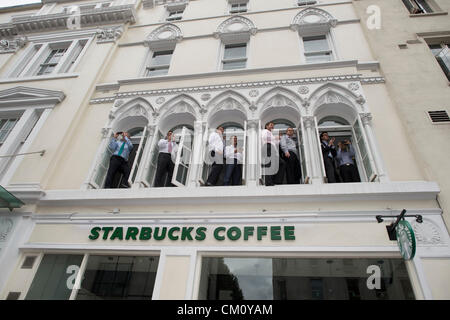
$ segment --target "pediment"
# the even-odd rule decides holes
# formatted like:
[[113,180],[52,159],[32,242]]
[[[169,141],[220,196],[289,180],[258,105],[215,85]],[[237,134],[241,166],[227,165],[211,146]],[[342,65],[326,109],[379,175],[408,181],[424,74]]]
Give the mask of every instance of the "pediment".
[[0,91],[0,106],[7,107],[21,106],[28,105],[34,105],[32,106],[47,104],[56,104],[60,102],[65,99],[65,94],[61,91],[49,90],[29,87],[19,86],[16,87]]
[[304,10],[303,10],[298,14],[295,17],[291,25],[292,29],[299,32],[301,36],[308,35],[319,35],[328,32],[331,28],[336,26],[337,20],[330,14],[324,10],[317,8],[309,8]]

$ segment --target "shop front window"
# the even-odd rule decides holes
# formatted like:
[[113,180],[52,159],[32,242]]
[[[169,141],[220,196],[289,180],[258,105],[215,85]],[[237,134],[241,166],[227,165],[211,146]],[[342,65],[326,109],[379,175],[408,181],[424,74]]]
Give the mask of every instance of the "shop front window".
[[[359,259],[339,258],[325,259],[283,258],[252,258],[202,257],[202,272],[198,298],[202,300],[362,300],[409,300],[415,299],[404,261],[400,259]],[[372,270],[380,271],[375,274]],[[374,278],[378,273],[379,279]]]

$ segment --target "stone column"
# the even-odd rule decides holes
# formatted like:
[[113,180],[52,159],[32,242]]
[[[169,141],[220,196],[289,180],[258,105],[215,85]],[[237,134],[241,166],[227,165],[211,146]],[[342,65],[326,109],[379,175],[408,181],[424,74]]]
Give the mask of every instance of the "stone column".
[[246,163],[244,164],[246,167],[246,186],[257,186],[258,184],[259,174],[261,169],[258,155],[260,151],[258,147],[258,139],[260,138],[258,135],[258,130],[259,120],[257,119],[247,120],[247,138]]
[[307,149],[306,162],[312,185],[313,184],[323,183],[323,172],[322,168],[323,164],[322,158],[320,156],[318,147],[319,139],[316,135],[314,116],[306,116],[302,118],[303,124],[305,128],[305,133],[306,137],[304,138],[305,152]]
[[198,186],[198,180],[200,175],[202,171],[204,150],[205,146],[203,139],[206,128],[206,122],[200,121],[194,121],[194,135],[193,140],[191,160],[187,185],[188,186],[194,187]]

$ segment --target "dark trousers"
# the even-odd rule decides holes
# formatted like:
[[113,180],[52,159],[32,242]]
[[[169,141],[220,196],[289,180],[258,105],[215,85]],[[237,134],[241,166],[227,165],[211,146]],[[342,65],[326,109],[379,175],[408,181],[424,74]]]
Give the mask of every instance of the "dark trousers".
[[343,180],[343,182],[360,182],[356,168],[353,164],[348,164],[350,165],[344,164],[339,167],[340,171],[340,174]]
[[232,164],[226,164],[225,167],[224,184],[225,186],[230,185],[230,181],[232,185],[240,185],[243,183],[241,182],[242,176],[242,164],[238,164],[236,159],[234,159],[234,163]]
[[110,162],[106,178],[105,184],[105,188],[116,188],[116,186],[113,186],[113,183],[115,175],[118,172],[122,173],[122,178],[120,187],[129,187],[128,184],[128,180],[130,172],[130,168],[127,161],[122,157],[114,155],[110,157]]
[[209,185],[216,185],[217,182],[222,171],[224,165],[223,164],[219,164],[215,162],[213,162],[206,184]]
[[299,160],[294,152],[290,151],[290,153],[289,151],[290,157],[285,157],[284,155],[284,159],[286,163],[286,176],[287,184],[298,184],[300,183],[301,175],[301,171],[300,164]]
[[[155,176],[155,187],[174,186],[171,182],[174,168],[174,163],[173,163],[171,158],[171,154],[167,153],[163,153],[161,152],[158,156],[157,168]],[[167,173],[167,183],[165,184],[164,178],[166,173]]]
[[[262,146],[262,147],[266,154],[263,153],[262,158],[263,163],[262,166],[263,173],[273,173],[271,174],[263,174],[263,178],[265,186],[272,186],[276,184],[281,184],[284,178],[285,164],[284,160],[280,158],[277,154],[277,151],[273,145],[268,143]],[[275,173],[270,169],[272,165],[271,157],[272,158],[278,159],[278,171]],[[275,154],[277,158],[271,156]]]
[[337,182],[336,175],[336,171],[334,163],[334,160],[327,156],[324,156],[324,162],[326,174],[328,182],[329,183],[335,183]]

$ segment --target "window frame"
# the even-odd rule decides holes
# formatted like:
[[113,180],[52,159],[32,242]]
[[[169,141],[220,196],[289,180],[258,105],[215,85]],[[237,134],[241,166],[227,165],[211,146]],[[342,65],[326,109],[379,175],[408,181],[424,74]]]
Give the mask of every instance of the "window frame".
[[[440,8],[434,0],[405,0],[401,0],[404,6],[411,16],[417,16],[438,13],[443,11]],[[420,3],[417,1],[425,1],[426,5],[430,8],[431,12],[428,12],[426,8]],[[409,7],[406,3],[406,1],[409,3]]]
[[[144,77],[150,77],[165,76],[169,74],[171,62],[174,54],[175,48],[171,49],[163,48],[162,49],[156,50],[150,50],[148,54],[148,57],[145,64],[143,74]],[[162,53],[164,52],[171,52],[171,56],[168,64],[164,64],[152,65],[152,62],[155,57],[156,53]],[[167,68],[167,72],[163,74],[151,75],[150,76],[151,69],[158,70],[166,70]]]
[[[336,60],[335,49],[332,41],[331,40],[331,36],[329,32],[325,34],[301,36],[301,48],[303,55],[303,61],[305,64],[324,63],[331,62]],[[307,52],[305,48],[305,38],[318,38],[321,37],[325,37],[325,40],[327,44],[328,48],[327,50],[309,51]],[[327,55],[328,54],[330,58],[330,60],[326,61],[308,61],[308,57],[323,56]]]
[[[39,41],[35,41],[31,43],[24,53],[12,67],[7,76],[9,78],[37,78],[35,79],[44,78],[50,76],[54,76],[71,73],[75,70],[85,54],[94,37],[90,36],[86,36],[84,37],[70,38],[54,40],[48,39]],[[67,47],[67,50],[50,73],[38,75],[38,73],[41,66],[48,57],[52,50],[57,49],[64,48]]]
[[[229,14],[234,14],[232,15],[246,13],[249,11],[248,5],[248,1],[243,0],[242,2],[238,2],[232,3],[234,2],[229,2],[228,11]],[[233,9],[233,5],[234,6],[238,5],[237,9]],[[245,8],[243,9],[240,7],[244,6]]]
[[[222,42],[221,51],[220,66],[220,70],[223,71],[228,71],[246,69],[248,66],[248,55],[249,41],[245,42],[227,43]],[[240,46],[244,45],[245,43],[245,57],[233,58],[225,58],[225,52],[227,48],[227,46]],[[229,69],[225,69],[224,67],[226,63],[232,63],[234,62],[245,62],[245,63],[244,67],[235,68]]]
[[[450,39],[449,39],[437,42],[431,41],[428,44],[427,42],[428,48],[434,57],[435,60],[439,65],[442,71],[442,72],[449,82],[450,82]],[[446,66],[448,70],[447,73],[446,73],[438,59],[439,54],[445,51],[446,49],[445,57],[449,56],[449,65],[445,64],[445,62],[443,62],[445,66]],[[433,46],[440,46],[440,52],[436,54],[434,53],[432,48],[430,47]]]

